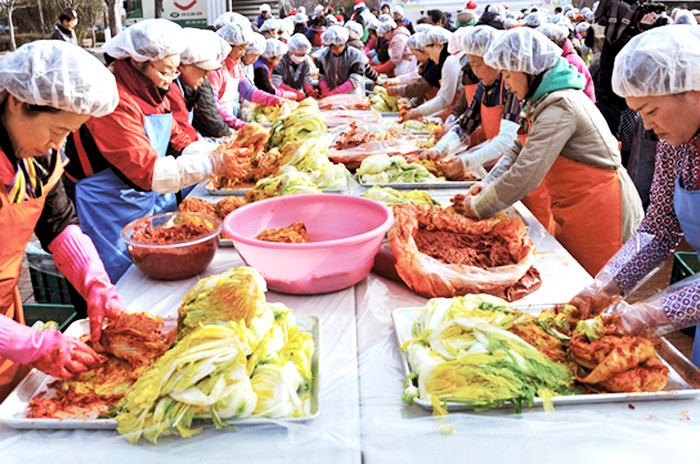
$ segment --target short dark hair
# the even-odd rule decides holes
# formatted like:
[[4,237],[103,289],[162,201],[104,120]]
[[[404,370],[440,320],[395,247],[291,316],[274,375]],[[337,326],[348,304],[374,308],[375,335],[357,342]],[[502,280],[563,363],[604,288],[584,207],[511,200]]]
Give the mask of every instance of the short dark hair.
[[77,13],[74,9],[70,8],[66,8],[61,11],[61,12],[59,16],[59,21],[69,21],[73,20],[77,18]]
[[445,15],[442,11],[437,9],[433,9],[428,11],[427,14],[430,18],[433,24],[436,24],[442,21],[444,23],[445,19]]
[[558,6],[554,9],[555,14],[561,13],[563,11],[562,7]]

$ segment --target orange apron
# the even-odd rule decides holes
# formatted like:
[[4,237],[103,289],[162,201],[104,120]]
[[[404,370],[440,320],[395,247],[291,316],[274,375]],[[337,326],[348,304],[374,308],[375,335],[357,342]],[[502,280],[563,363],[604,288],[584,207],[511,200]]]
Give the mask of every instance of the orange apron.
[[[5,187],[0,184],[0,240],[3,244],[0,248],[0,313],[14,320],[19,323],[24,325],[24,318],[20,294],[16,285],[20,275],[25,248],[31,236],[43,210],[47,193],[53,188],[60,178],[63,172],[63,164],[59,159],[53,172],[48,181],[43,187],[42,195],[37,198],[27,200],[20,203],[12,203]],[[29,370],[26,366],[22,366],[10,360],[0,356],[0,400],[4,399]],[[6,156],[1,151],[0,156]]]
[[542,183],[551,199],[551,210],[555,223],[555,237],[590,275],[596,275],[605,264],[622,246],[622,202],[621,185],[617,169],[612,171],[594,167],[559,156],[546,175]]
[[[556,234],[555,224],[551,208],[551,200],[543,181],[540,185],[533,190],[525,197],[521,201],[552,236]],[[528,134],[517,134],[522,146],[525,146],[527,140]]]
[[470,104],[473,98],[478,86],[478,83],[474,84],[470,84],[464,85],[464,93],[466,101],[467,107]]

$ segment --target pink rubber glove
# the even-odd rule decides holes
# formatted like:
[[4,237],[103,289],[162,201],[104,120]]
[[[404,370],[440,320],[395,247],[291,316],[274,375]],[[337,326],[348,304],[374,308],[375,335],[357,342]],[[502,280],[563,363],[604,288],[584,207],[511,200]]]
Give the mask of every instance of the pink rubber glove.
[[319,86],[321,93],[321,98],[323,98],[329,95],[330,91],[330,90],[326,81],[321,81],[319,82]]
[[265,106],[280,106],[284,103],[284,99],[263,91],[256,89],[253,93],[250,100],[254,103]]
[[100,356],[84,343],[75,338],[65,336],[55,329],[37,331],[27,326],[18,323],[4,316],[0,316],[0,355],[20,364],[26,364],[54,377],[64,379],[88,370],[104,361],[104,357]]
[[348,80],[331,91],[328,95],[329,96],[333,95],[346,94],[351,92],[355,89],[354,85],[352,81]]
[[277,90],[276,95],[280,97],[292,100],[298,100],[300,92],[293,88],[285,84],[281,84]]
[[116,290],[105,270],[104,266],[90,238],[83,233],[77,225],[69,225],[49,244],[49,249],[52,253],[57,267],[86,300],[88,304],[87,310],[90,321],[90,333],[92,342],[99,342],[104,317],[115,317],[119,311],[125,311],[125,307],[118,297]]

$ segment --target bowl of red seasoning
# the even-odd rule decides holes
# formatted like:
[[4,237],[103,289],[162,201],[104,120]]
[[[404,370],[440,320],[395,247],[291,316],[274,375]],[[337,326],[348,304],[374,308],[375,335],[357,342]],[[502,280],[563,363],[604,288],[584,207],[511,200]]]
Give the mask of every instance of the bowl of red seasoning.
[[213,216],[197,213],[173,212],[144,217],[131,222],[122,230],[121,237],[125,243],[133,263],[145,274],[152,278],[160,280],[178,280],[191,277],[203,271],[211,262],[219,245],[219,235],[222,229],[221,220]]

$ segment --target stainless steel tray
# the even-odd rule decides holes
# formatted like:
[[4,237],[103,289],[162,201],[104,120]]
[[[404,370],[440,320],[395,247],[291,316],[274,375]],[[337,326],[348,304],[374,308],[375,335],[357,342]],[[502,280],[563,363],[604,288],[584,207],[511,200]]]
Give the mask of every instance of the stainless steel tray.
[[[0,406],[0,422],[10,427],[20,429],[77,429],[110,430],[116,429],[118,424],[116,419],[81,418],[45,419],[26,418],[29,401],[37,394],[47,390],[47,385],[56,379],[36,370],[32,370],[13,391]],[[313,378],[310,398],[306,405],[308,416],[276,419],[253,417],[241,420],[225,420],[226,423],[233,425],[257,425],[281,422],[296,423],[304,423],[313,420],[320,414],[319,367],[320,337],[320,325],[317,316],[297,317],[296,322],[301,331],[312,333],[315,347],[311,363]],[[89,322],[85,319],[74,322],[64,333],[73,336],[78,336],[89,333]]]
[[[669,352],[668,347],[656,351],[661,360],[668,366],[670,371],[668,384],[665,390],[657,392],[609,393],[575,395],[571,396],[554,396],[553,401],[554,406],[591,404],[621,402],[661,400],[678,400],[695,398],[700,396],[700,390],[689,383],[690,379],[675,369],[676,365],[669,358],[683,356],[678,353],[668,356]],[[395,333],[400,346],[412,338],[412,326],[421,308],[411,307],[413,308],[396,308],[392,313]],[[550,308],[555,305],[534,305],[524,306],[512,305],[518,309],[535,314],[546,308]],[[452,402],[447,402],[446,406],[448,411],[472,411],[471,407],[465,404]],[[412,373],[405,354],[400,353],[402,367],[406,375]],[[414,403],[427,410],[432,410],[433,406],[428,402],[415,397]],[[542,399],[534,398],[534,407],[542,406]],[[513,408],[509,402],[500,408]]]
[[446,181],[424,182],[411,183],[401,182],[371,183],[365,183],[358,179],[359,184],[365,187],[380,186],[393,188],[399,190],[412,190],[416,189],[420,190],[439,189],[461,189],[459,188],[468,189],[477,182],[475,181]]
[[[206,191],[211,195],[218,196],[245,196],[254,186],[254,184],[248,183],[244,183],[239,185],[234,188],[228,188],[218,189],[212,188],[210,183],[207,183],[205,186]],[[322,192],[325,193],[343,193],[346,191],[343,189],[323,189]]]

